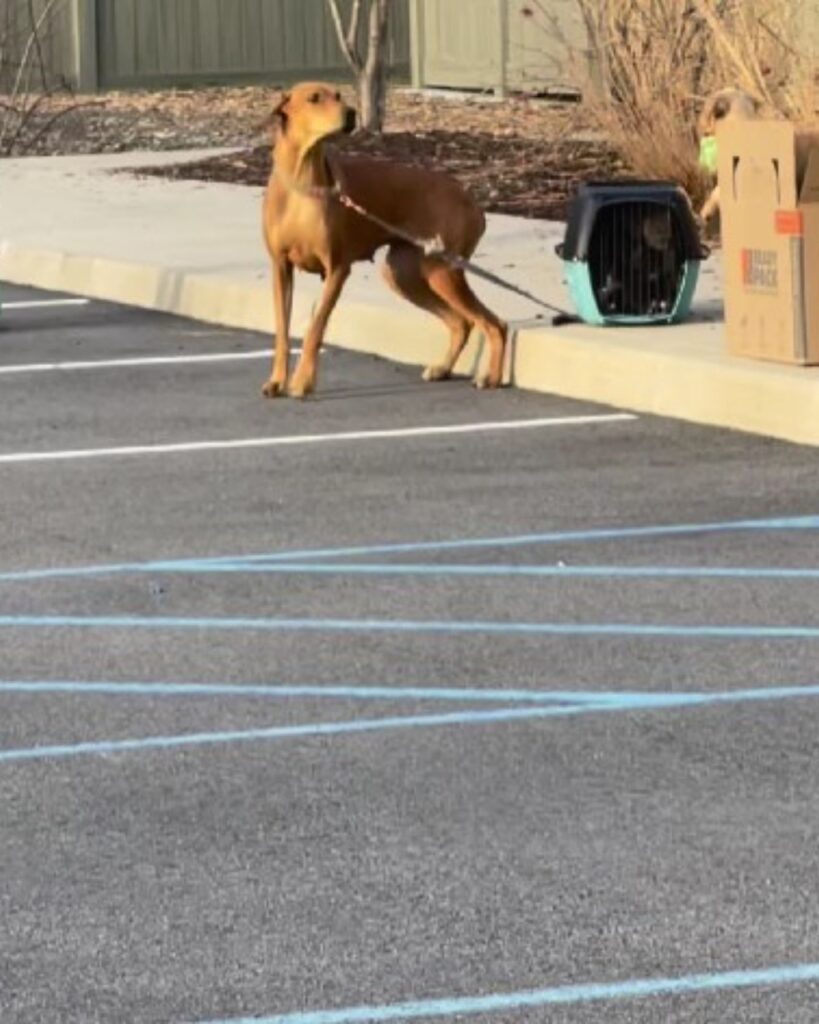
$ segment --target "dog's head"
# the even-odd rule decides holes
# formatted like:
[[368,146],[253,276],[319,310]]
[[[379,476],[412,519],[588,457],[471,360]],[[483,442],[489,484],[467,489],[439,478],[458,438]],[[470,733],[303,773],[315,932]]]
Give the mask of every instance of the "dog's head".
[[719,122],[729,119],[742,120],[752,120],[758,116],[761,105],[758,99],[739,89],[728,88],[717,91],[708,97],[699,119],[698,128],[700,137],[714,135]]
[[266,124],[273,126],[300,148],[308,148],[322,139],[353,131],[357,125],[355,111],[344,102],[336,86],[318,82],[299,83],[280,97]]

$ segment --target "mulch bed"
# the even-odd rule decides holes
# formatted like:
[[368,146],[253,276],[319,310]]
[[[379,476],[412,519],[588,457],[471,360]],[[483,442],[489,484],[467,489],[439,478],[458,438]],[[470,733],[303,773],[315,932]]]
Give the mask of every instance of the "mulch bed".
[[[416,133],[395,131],[376,136],[360,134],[342,141],[344,152],[439,168],[453,174],[464,184],[486,210],[525,217],[565,220],[567,204],[580,182],[596,177],[612,177],[623,173],[617,157],[598,143],[562,141],[558,142],[514,136],[509,137],[459,131],[436,130]],[[271,157],[269,145],[263,145],[232,154],[217,156],[193,162],[139,170],[140,174],[154,175],[179,180],[195,180],[257,186],[266,184],[270,171]]]
[[[617,176],[623,169],[605,141],[594,135],[582,105],[520,95],[501,101],[475,94],[443,96],[396,88],[389,92],[386,133],[376,136],[358,134],[342,141],[350,152],[433,166],[453,173],[488,211],[531,217],[564,219],[568,198],[583,179]],[[56,95],[41,105],[31,123],[30,132],[11,155],[35,155],[200,149],[207,147],[234,148],[237,152],[139,172],[169,178],[263,186],[269,174],[270,148],[259,127],[279,95],[278,87],[257,85],[106,93],[92,96]]]

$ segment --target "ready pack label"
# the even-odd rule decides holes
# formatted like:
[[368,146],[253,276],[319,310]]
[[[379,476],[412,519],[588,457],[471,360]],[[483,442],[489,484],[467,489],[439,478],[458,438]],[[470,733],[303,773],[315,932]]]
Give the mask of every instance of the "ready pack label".
[[741,254],[743,286],[747,289],[756,291],[773,292],[778,292],[778,253],[774,250],[743,249]]

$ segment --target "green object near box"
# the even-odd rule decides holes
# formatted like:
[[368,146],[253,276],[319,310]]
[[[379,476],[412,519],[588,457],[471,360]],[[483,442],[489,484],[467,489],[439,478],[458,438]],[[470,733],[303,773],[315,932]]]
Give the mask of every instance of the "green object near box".
[[717,138],[713,136],[705,136],[701,139],[699,163],[701,167],[713,174],[717,174],[718,160]]

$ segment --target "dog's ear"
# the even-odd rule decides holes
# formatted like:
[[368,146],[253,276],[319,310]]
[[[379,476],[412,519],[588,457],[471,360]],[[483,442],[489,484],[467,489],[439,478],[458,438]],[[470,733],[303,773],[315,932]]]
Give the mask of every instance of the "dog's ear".
[[285,92],[280,96],[279,101],[272,111],[272,115],[273,122],[279,126],[282,130],[286,129],[288,117],[286,110],[291,97],[289,92]]
[[286,92],[281,94],[278,101],[269,114],[258,126],[258,132],[278,129],[282,131],[286,130],[288,116],[286,110],[287,105],[290,99],[290,93]]

